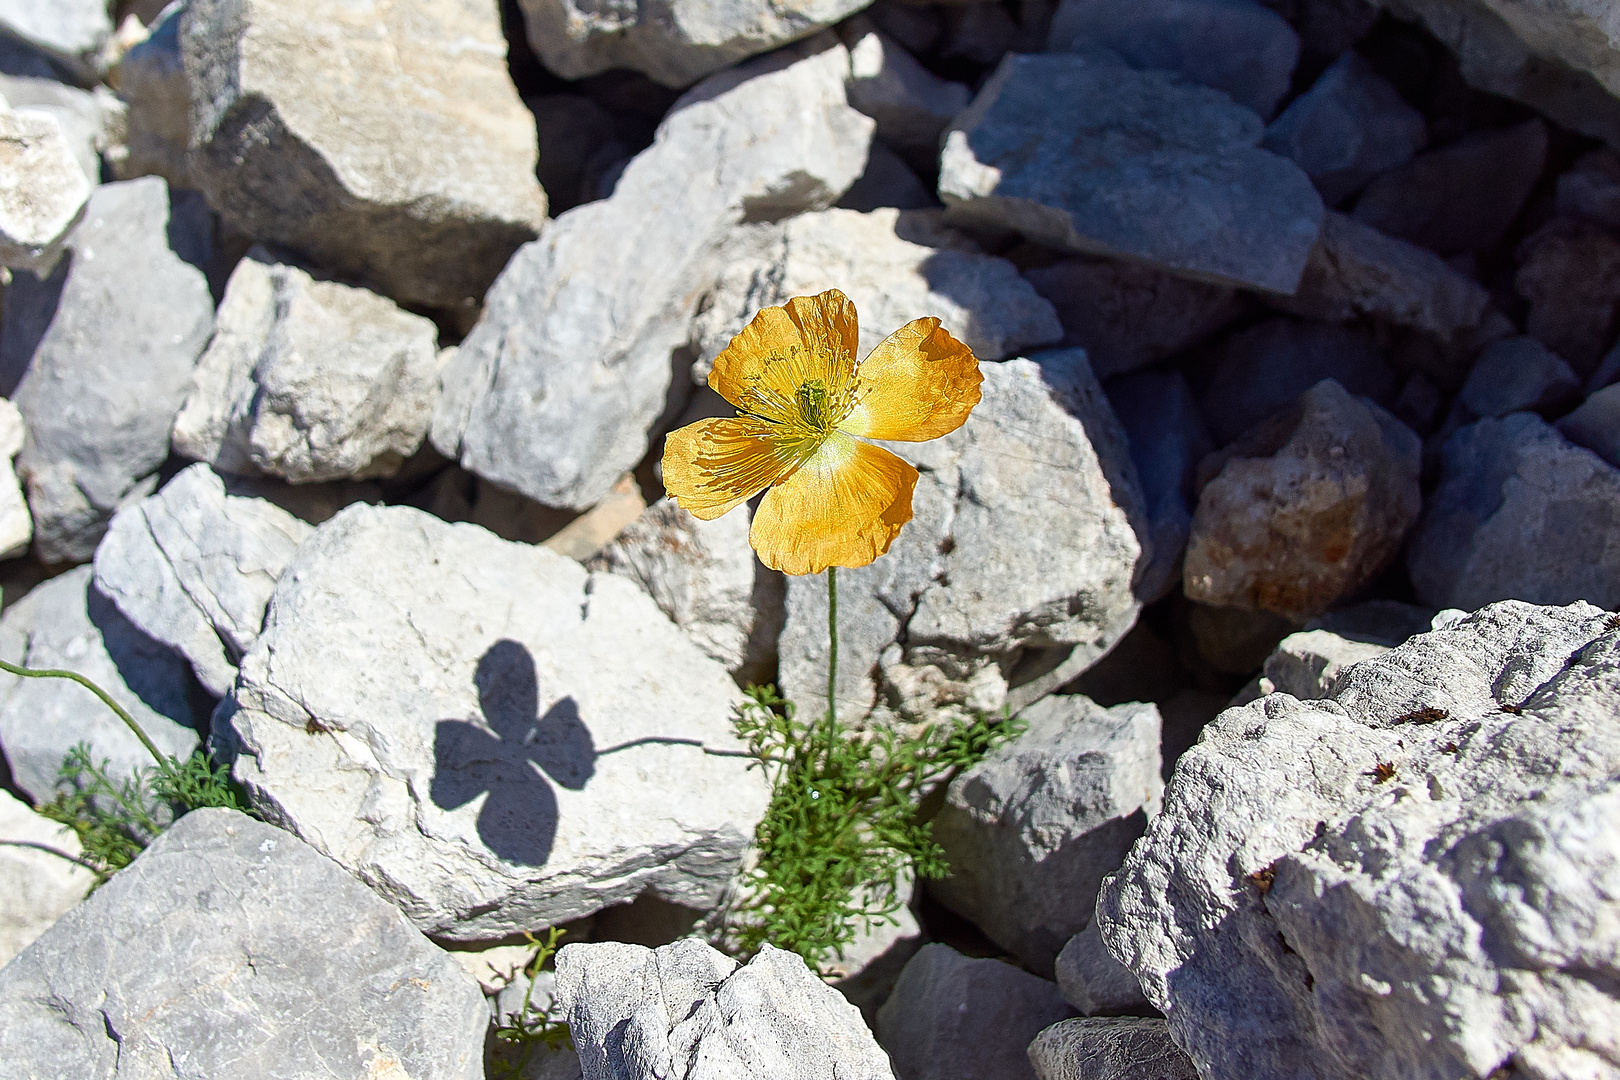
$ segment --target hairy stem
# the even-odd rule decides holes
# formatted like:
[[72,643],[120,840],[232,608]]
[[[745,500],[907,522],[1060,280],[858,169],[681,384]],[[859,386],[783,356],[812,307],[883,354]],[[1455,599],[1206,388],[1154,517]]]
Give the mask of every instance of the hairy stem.
[[837,618],[837,598],[836,567],[830,565],[827,570],[827,576],[829,603],[829,619],[828,623],[829,643],[828,682],[827,703],[829,727],[836,725],[836,680],[838,649]]

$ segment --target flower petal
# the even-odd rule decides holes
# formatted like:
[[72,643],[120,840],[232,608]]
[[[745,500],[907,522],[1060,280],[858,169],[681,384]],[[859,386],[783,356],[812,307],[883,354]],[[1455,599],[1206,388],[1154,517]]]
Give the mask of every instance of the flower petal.
[[837,289],[811,297],[795,297],[782,306],[763,308],[717,357],[709,375],[709,385],[740,410],[782,422],[796,409],[799,391],[807,380],[818,379],[834,394],[849,385],[853,377],[855,352],[858,340],[856,311],[852,303]]
[[982,375],[971,349],[941,328],[937,317],[915,319],[886,338],[863,360],[856,371],[858,404],[839,428],[852,434],[882,440],[925,441],[942,436],[960,427],[981,397]]
[[836,431],[817,453],[787,479],[768,490],[755,513],[749,539],[764,565],[794,575],[819,573],[829,566],[864,567],[886,552],[904,524],[912,518],[912,496],[919,475],[914,468],[886,450],[860,442]]
[[758,493],[790,471],[794,462],[779,455],[779,443],[772,436],[772,425],[751,417],[707,418],[667,434],[663,457],[663,480],[667,493],[676,499],[678,505],[703,521],[715,519]]

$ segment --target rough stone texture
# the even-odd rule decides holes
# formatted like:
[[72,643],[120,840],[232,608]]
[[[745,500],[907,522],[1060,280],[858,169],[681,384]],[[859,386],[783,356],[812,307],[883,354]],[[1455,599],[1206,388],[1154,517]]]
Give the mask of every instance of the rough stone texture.
[[12,464],[25,443],[25,432],[21,412],[7,399],[0,398],[0,559],[12,558],[26,551],[33,535],[32,521],[22,489]]
[[1262,146],[1294,161],[1308,174],[1328,205],[1339,205],[1380,174],[1407,161],[1427,144],[1427,120],[1415,109],[1355,51],[1346,51],[1305,93],[1296,98],[1268,129]]
[[1323,629],[1314,629],[1290,635],[1282,640],[1265,663],[1260,681],[1261,695],[1280,691],[1302,700],[1314,700],[1328,697],[1345,669],[1353,664],[1389,652],[1389,645],[1350,639]]
[[1102,940],[1098,923],[1093,918],[1083,931],[1071,938],[1055,960],[1055,977],[1063,997],[1083,1015],[1090,1016],[1147,1012],[1151,1008],[1135,975],[1110,954]]
[[203,686],[214,695],[227,694],[237,675],[237,663],[261,630],[266,606],[281,572],[311,527],[267,500],[230,494],[222,478],[200,463],[185,469],[158,492],[116,514],[94,558],[95,584],[141,631],[185,656]]
[[1105,380],[1175,355],[1211,336],[1241,315],[1246,307],[1238,292],[1228,287],[1189,280],[1147,266],[1110,260],[1074,258],[1024,271],[1025,278],[1054,305],[1065,334],[1063,345],[1084,347],[1099,378]]
[[103,0],[0,0],[0,30],[46,53],[78,77],[92,79],[103,65],[102,54],[114,29],[108,3]]
[[113,160],[121,155],[127,124],[126,107],[108,88],[97,86],[88,91],[64,84],[56,79],[14,74],[0,72],[0,96],[14,109],[48,113],[56,118],[91,186],[100,184],[103,153]]
[[1517,251],[1519,266],[1515,279],[1516,290],[1529,302],[1526,331],[1586,373],[1591,371],[1615,342],[1620,294],[1620,233],[1570,219],[1557,219],[1524,241]]
[[96,880],[89,870],[73,861],[83,853],[77,835],[70,829],[39,814],[7,792],[0,789],[0,969],[48,929],[59,918],[84,898]]
[[878,1012],[877,1037],[889,1054],[898,1080],[1031,1080],[1035,1076],[1025,1050],[1039,1031],[1072,1015],[1054,984],[997,959],[971,959],[942,943],[925,945],[906,966],[892,995]]
[[180,41],[180,27],[186,4],[170,4],[150,27],[148,37],[125,52],[117,67],[118,95],[127,106],[127,132],[123,156],[113,165],[118,177],[126,179],[142,175],[162,175],[172,186],[191,187],[186,157],[190,142],[190,90],[183,66]]
[[1493,601],[1513,598],[1538,603],[1568,603],[1580,598],[1611,609],[1620,608],[1620,472],[1590,451],[1571,444],[1533,413],[1516,413],[1500,419],[1483,419],[1454,433],[1443,446],[1438,486],[1427,500],[1408,549],[1408,568],[1419,599],[1433,607],[1471,610]]
[[1193,1061],[1174,1044],[1164,1020],[1153,1018],[1122,1017],[1118,1018],[1077,1018],[1061,1022],[1041,1032],[1029,1047],[1029,1057],[1040,1080],[1199,1080]]
[[1515,337],[1496,342],[1486,348],[1475,362],[1457,398],[1458,402],[1473,418],[1505,416],[1511,412],[1548,409],[1566,405],[1577,399],[1581,383],[1567,363],[1533,337]]
[[[7,608],[0,620],[0,658],[34,669],[69,669],[92,680],[123,706],[162,752],[184,758],[198,745],[198,722],[206,719],[210,703],[194,693],[190,671],[182,659],[144,635],[92,586],[92,568],[83,565],[42,583]],[[16,787],[37,804],[53,798],[59,766],[70,749],[83,740],[90,744],[94,761],[110,760],[109,776],[117,780],[154,765],[149,753],[118,717],[86,688],[64,679],[25,679],[0,672],[0,743]]]
[[1605,1076],[1615,1069],[1620,1006],[1614,991],[1616,814],[1620,812],[1619,631],[1609,613],[1582,603],[1559,609],[1506,601],[1348,669],[1328,700],[1307,703],[1279,694],[1221,714],[1179,762],[1166,791],[1165,808],[1099,897],[1098,916],[1107,945],[1132,968],[1205,1080],[1230,1078],[1513,1075],[1565,1078]]
[[930,892],[1037,973],[1049,976],[1061,947],[1090,921],[1101,878],[1116,868],[1159,807],[1163,786],[1160,776],[1161,719],[1154,704],[1134,702],[1105,709],[1076,694],[1042,699],[1019,714],[1028,726],[1020,736],[1001,745],[951,783],[944,804],[934,820],[934,833],[951,865],[951,876],[930,884]]
[[861,1020],[859,1011],[819,980],[797,955],[766,945],[744,966],[697,939],[687,939],[656,949],[615,942],[567,945],[557,954],[557,996],[573,1035],[585,1080],[804,1080],[831,1076],[846,1080],[894,1080],[887,1059]]
[[[1074,674],[1108,650],[1133,624],[1139,605],[1130,591],[1148,525],[1125,438],[1080,350],[1063,350],[981,367],[983,399],[960,430],[931,443],[893,445],[920,470],[911,520],[885,557],[864,568],[840,573],[839,716],[858,722],[875,703],[909,721],[931,720],[1018,705],[1027,688],[1008,689],[1008,677],[1026,651],[1073,646]],[[806,716],[826,709],[826,589],[823,577],[789,578],[786,625],[780,641],[780,685]]]
[[939,191],[951,214],[965,221],[1013,229],[1046,246],[1066,251],[1128,258],[1196,278],[1284,294],[1295,291],[1320,225],[1323,204],[1306,176],[1292,163],[1257,147],[1264,130],[1259,116],[1214,90],[1189,85],[1164,72],[1134,71],[1106,49],[1089,48],[1081,54],[1009,55],[947,132],[942,152]]
[[87,901],[68,914],[0,974],[0,1072],[8,1077],[67,1076],[81,1078],[201,1076],[288,1080],[319,1075],[462,1080],[481,1078],[488,1009],[476,982],[391,907],[326,858],[290,834],[230,810],[208,809],[187,814]]
[[871,0],[793,0],[785,3],[768,0],[739,0],[721,5],[702,0],[660,0],[655,4],[623,6],[600,5],[580,0],[519,0],[531,45],[549,70],[566,79],[578,79],[620,67],[641,72],[665,86],[681,88],[757,54],[767,52],[825,29],[865,6]]
[[0,107],[0,265],[47,272],[58,257],[63,240],[83,214],[92,186],[75,158],[72,146],[55,117],[37,110],[13,111]]
[[736,868],[768,799],[767,784],[732,734],[729,715],[740,695],[724,671],[663,617],[648,596],[616,574],[593,574],[549,550],[503,541],[477,526],[447,524],[413,509],[356,506],[336,515],[302,544],[280,578],[261,635],[243,658],[237,685],[215,724],[236,744],[233,772],[265,816],[306,838],[400,907],[419,927],[450,940],[491,940],[564,922],[643,894],[698,909],[713,907]]
[[726,236],[745,219],[775,219],[831,205],[862,172],[873,123],[845,103],[848,54],[828,36],[717,76],[684,96],[660,126],[654,144],[629,163],[610,198],[565,212],[537,242],[520,249],[489,294],[484,315],[442,373],[444,392],[433,420],[432,443],[469,470],[552,506],[588,509],[647,453],[647,431],[665,410],[674,350],[686,345],[698,300],[719,275],[718,252]]
[[1421,442],[1413,432],[1373,402],[1353,397],[1334,380],[1325,380],[1302,396],[1295,408],[1272,419],[1199,465],[1202,489],[1192,523],[1183,579],[1186,597],[1205,604],[1261,610],[1299,621],[1324,610],[1333,602],[1370,582],[1398,553],[1403,537],[1420,512]]
[[925,68],[897,42],[874,27],[868,19],[856,17],[843,32],[850,51],[851,72],[847,87],[850,104],[876,121],[876,137],[894,150],[920,152],[931,158],[937,156],[939,137],[955,115],[967,106],[973,94],[967,85],[940,78]]
[[1558,421],[1557,428],[1571,443],[1591,450],[1609,464],[1620,470],[1620,385],[1611,385],[1594,393],[1578,408]]
[[1056,52],[1096,45],[1116,51],[1134,67],[1173,71],[1192,81],[1224,92],[1239,104],[1270,118],[1289,89],[1300,46],[1298,35],[1283,17],[1255,0],[1152,0],[1146,4],[1129,0],[1062,0],[1052,20],[1047,49]]
[[931,315],[983,360],[1000,360],[1025,348],[1057,342],[1064,332],[1050,303],[1040,296],[1009,261],[980,253],[971,241],[944,225],[939,211],[876,210],[866,214],[831,208],[819,213],[798,215],[783,223],[748,227],[727,242],[723,253],[724,269],[709,296],[708,307],[694,322],[693,338],[700,354],[693,373],[705,379],[713,360],[760,308],[837,287],[849,297],[859,313],[861,356],[910,320]]
[[1510,128],[1478,134],[1424,153],[1375,179],[1358,200],[1353,214],[1357,219],[1385,233],[1447,255],[1468,252],[1487,253],[1498,245],[1522,208],[1542,170],[1548,149],[1548,131],[1542,120],[1532,119]]
[[268,473],[296,483],[391,476],[419,448],[429,428],[438,390],[437,332],[433,323],[366,289],[320,280],[256,247],[232,271],[216,319],[216,332],[192,374],[190,391],[173,425],[175,452],[234,474]]
[[597,555],[626,529],[640,519],[648,508],[633,475],[626,473],[603,500],[591,509],[573,519],[542,542],[545,547],[584,563]]
[[192,369],[212,329],[213,304],[204,274],[170,249],[171,206],[166,183],[156,177],[99,186],[91,196],[84,221],[69,237],[67,255],[46,280],[19,273],[5,293],[0,365],[28,430],[16,470],[27,486],[34,521],[36,553],[47,562],[88,560],[113,513],[126,502],[146,495],[156,483],[152,475],[169,454],[169,430],[183,400]]
[[473,308],[513,252],[535,236],[545,219],[545,196],[534,176],[537,133],[510,80],[497,4],[491,0],[420,0],[416,3],[355,5],[338,0],[190,0],[179,31],[191,103],[190,175],[218,211],[242,233],[296,250],[325,268],[367,280],[402,302],[445,308]]

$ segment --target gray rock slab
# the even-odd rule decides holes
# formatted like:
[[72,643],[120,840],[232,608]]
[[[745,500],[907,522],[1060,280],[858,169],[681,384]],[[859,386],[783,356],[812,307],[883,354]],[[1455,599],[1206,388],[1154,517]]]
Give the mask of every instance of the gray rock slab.
[[[873,122],[846,104],[847,52],[829,37],[752,62],[695,88],[666,116],[652,146],[627,165],[611,197],[561,214],[540,240],[519,250],[490,292],[484,314],[442,373],[443,393],[432,424],[432,444],[466,469],[552,506],[586,510],[646,455],[649,431],[666,407],[673,351],[686,345],[698,301],[723,268],[717,257],[724,238],[746,219],[774,219],[831,205],[863,172]],[[714,176],[714,183],[690,183],[696,172]]]
[[1289,90],[1300,47],[1299,36],[1282,16],[1255,0],[1150,0],[1146,4],[1125,0],[1062,0],[1052,19],[1047,49],[1056,53],[1095,44],[1116,51],[1134,67],[1173,71],[1193,82],[1222,91],[1239,104],[1269,118]]
[[1497,1070],[1552,1077],[1602,1075],[1610,1068],[1607,1035],[1620,1017],[1620,1001],[1606,975],[1616,946],[1613,907],[1620,731],[1614,721],[1620,634],[1610,613],[1584,603],[1554,609],[1510,600],[1491,606],[1347,670],[1328,699],[1306,703],[1280,693],[1223,713],[1180,760],[1167,788],[1164,810],[1099,897],[1098,918],[1106,944],[1132,969],[1203,1078],[1485,1076]]
[[173,425],[175,452],[233,474],[265,473],[296,483],[393,476],[426,438],[438,392],[439,357],[435,324],[368,290],[321,279],[256,247],[232,270],[216,319],[216,332],[192,373],[190,389]]
[[0,95],[13,109],[45,112],[57,118],[92,188],[101,182],[102,154],[114,160],[121,155],[127,123],[126,110],[122,102],[107,88],[98,86],[90,90],[83,90],[51,78],[0,74]]
[[7,792],[0,789],[0,969],[84,898],[96,881],[89,869],[73,860],[83,853],[77,835],[70,829],[39,814]]
[[126,502],[146,495],[155,484],[154,473],[170,453],[169,431],[184,398],[193,367],[213,327],[213,303],[204,274],[170,248],[171,203],[166,183],[156,177],[99,186],[89,199],[85,219],[68,240],[67,254],[45,280],[19,273],[5,293],[0,368],[16,388],[11,396],[26,421],[27,441],[17,461],[34,519],[36,553],[48,563],[88,560],[113,513]]
[[1521,336],[1495,342],[1483,350],[1471,369],[1457,399],[1472,417],[1500,417],[1517,411],[1538,411],[1566,406],[1578,397],[1581,383],[1567,362],[1533,337]]
[[888,1060],[860,1018],[859,1011],[813,974],[799,956],[767,945],[743,966],[698,939],[687,939],[656,949],[616,942],[564,945],[556,960],[558,1002],[566,1013],[586,1080],[657,1080],[666,1076],[694,1080],[796,1080],[829,1077],[851,1080],[894,1080]]
[[39,110],[14,111],[0,107],[0,265],[46,272],[54,265],[67,234],[81,218],[93,186],[86,177],[57,118]]
[[856,17],[841,32],[849,48],[851,69],[847,88],[850,104],[876,121],[876,138],[895,150],[921,150],[931,157],[937,154],[939,137],[955,115],[967,106],[973,94],[965,84],[944,79],[930,72],[897,42],[863,17]]
[[7,399],[0,398],[0,559],[11,558],[25,553],[33,536],[32,520],[22,488],[14,469],[13,460],[23,447],[25,440],[25,429],[20,411]]
[[477,983],[452,959],[340,867],[295,837],[234,811],[208,808],[183,816],[141,855],[0,972],[0,1076],[101,1078],[194,1075],[292,1080],[316,1075],[468,1080],[481,1078],[489,1012]]
[[241,233],[297,251],[327,269],[366,280],[402,302],[471,312],[516,248],[535,237],[545,219],[546,199],[535,177],[536,130],[509,77],[498,5],[492,0],[356,8],[339,0],[191,0],[180,25],[182,56],[192,102],[189,174],[219,213]]
[[1560,218],[1549,223],[1520,244],[1515,253],[1519,268],[1514,279],[1516,290],[1530,305],[1525,321],[1526,332],[1569,361],[1584,374],[1594,369],[1615,343],[1615,311],[1620,302],[1620,232],[1580,220]]
[[104,65],[103,53],[114,31],[110,7],[102,0],[53,0],[43,3],[36,0],[0,0],[0,30],[43,52],[72,72],[76,77],[93,80]]
[[992,749],[985,758],[953,780],[932,827],[951,865],[951,876],[929,884],[931,894],[969,920],[1035,972],[1049,976],[1064,944],[1090,922],[1101,878],[1116,869],[1158,809],[1163,787],[1160,775],[1161,718],[1154,704],[1134,702],[1105,709],[1081,695],[1042,698],[1019,714],[1028,726],[1021,735]]
[[768,786],[732,732],[730,719],[740,695],[725,671],[661,614],[647,594],[617,574],[589,574],[575,562],[544,548],[501,540],[477,525],[452,525],[410,508],[354,506],[331,518],[303,543],[280,577],[261,634],[243,658],[235,690],[216,723],[236,752],[233,772],[262,813],[312,842],[405,911],[417,926],[451,941],[488,941],[565,922],[644,894],[703,911],[715,906],[742,857],[768,799]]
[[[838,707],[840,717],[857,722],[878,702],[907,721],[927,721],[1028,704],[1027,687],[1009,691],[1008,676],[1027,651],[1071,647],[1076,673],[1105,652],[1133,625],[1139,605],[1131,590],[1148,527],[1126,440],[1080,350],[1065,350],[981,366],[983,399],[961,429],[932,443],[893,445],[921,474],[913,499],[914,517],[882,560],[838,575],[840,636]],[[827,612],[825,579],[819,576],[789,578],[786,625],[779,641],[781,687],[807,716],[826,709]]]
[[1063,1021],[1043,1031],[1032,1043],[1028,1052],[1039,1080],[1197,1080],[1199,1075],[1192,1061],[1173,1041],[1165,1021],[1154,1018],[1121,1017],[1117,1018],[1079,1018]]
[[1428,141],[1427,123],[1422,114],[1406,102],[1391,84],[1376,73],[1360,54],[1349,50],[1335,62],[1268,127],[1262,146],[1295,161],[1310,177],[1327,204],[1340,205],[1378,175],[1411,159]]
[[147,635],[187,658],[202,685],[215,696],[225,695],[236,679],[236,664],[260,632],[267,604],[282,570],[312,527],[266,500],[229,494],[223,478],[201,463],[183,470],[157,493],[116,513],[94,557],[95,588],[115,602],[121,612]]
[[1290,635],[1282,640],[1264,664],[1262,682],[1263,693],[1281,692],[1302,700],[1314,700],[1329,697],[1342,672],[1351,665],[1387,653],[1391,646],[1346,638],[1327,630],[1315,629]]
[[995,958],[971,959],[942,943],[925,945],[905,967],[892,995],[878,1012],[877,1036],[890,1057],[898,1080],[1031,1080],[1036,1077],[1025,1050],[1041,1030],[1072,1015],[1054,984]]
[[1573,445],[1533,413],[1516,413],[1500,419],[1484,419],[1456,431],[1442,446],[1439,483],[1427,500],[1408,549],[1407,565],[1419,599],[1433,607],[1471,610],[1493,601],[1513,598],[1538,603],[1567,603],[1581,598],[1611,609],[1620,607],[1620,473],[1592,451]]
[[1591,394],[1582,405],[1558,421],[1556,427],[1571,443],[1591,450],[1613,467],[1620,468],[1620,385],[1611,385]]
[[[185,759],[199,743],[198,729],[212,703],[195,692],[191,673],[184,660],[137,629],[92,584],[92,567],[82,565],[37,586],[0,616],[0,657],[32,669],[69,669],[93,681],[129,712],[162,752]],[[95,762],[110,761],[109,776],[118,781],[156,764],[149,753],[120,719],[87,689],[68,680],[23,678],[0,672],[0,744],[17,788],[37,804],[53,798],[58,771],[70,748],[87,741]]]
[[117,66],[118,95],[127,107],[127,128],[123,156],[113,163],[115,172],[122,180],[144,175],[162,175],[172,186],[191,187],[186,157],[191,139],[190,90],[183,66],[179,31],[186,3],[170,3],[148,27],[148,37],[125,52]]
[[1093,919],[1066,943],[1055,962],[1055,978],[1064,999],[1084,1016],[1143,1013],[1151,1009],[1135,975],[1110,953],[1102,939],[1098,923]]
[[1195,278],[1282,294],[1294,293],[1320,227],[1323,204],[1306,176],[1291,162],[1258,148],[1264,127],[1259,116],[1215,90],[1194,86],[1163,72],[1134,70],[1107,50],[1091,48],[1080,54],[1008,55],[947,132],[942,150],[939,192],[951,213],[966,221],[1015,230],[1038,243],[1060,250],[1130,259]]
[[1409,428],[1370,400],[1354,397],[1330,378],[1307,391],[1292,410],[1277,416],[1199,464],[1202,488],[1192,521],[1182,583],[1188,599],[1208,605],[1266,611],[1298,622],[1324,611],[1334,602],[1366,585],[1398,555],[1403,538],[1420,511],[1421,442]]

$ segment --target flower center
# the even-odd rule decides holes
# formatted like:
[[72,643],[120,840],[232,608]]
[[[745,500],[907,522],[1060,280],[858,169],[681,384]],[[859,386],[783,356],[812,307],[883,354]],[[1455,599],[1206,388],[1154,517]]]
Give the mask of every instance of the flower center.
[[829,432],[835,425],[831,416],[829,395],[825,383],[819,379],[810,379],[800,386],[797,395],[799,417],[806,426],[823,433]]

